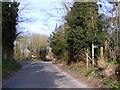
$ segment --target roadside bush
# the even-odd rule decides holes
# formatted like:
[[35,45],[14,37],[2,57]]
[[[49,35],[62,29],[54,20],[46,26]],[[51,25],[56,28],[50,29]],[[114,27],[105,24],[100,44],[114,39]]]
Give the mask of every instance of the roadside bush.
[[114,88],[115,89],[120,90],[120,81],[113,81],[111,84],[110,88]]

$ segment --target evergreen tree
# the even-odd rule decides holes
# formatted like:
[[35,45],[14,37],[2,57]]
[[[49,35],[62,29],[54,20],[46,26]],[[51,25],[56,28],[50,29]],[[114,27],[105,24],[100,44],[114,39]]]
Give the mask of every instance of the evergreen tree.
[[59,57],[63,54],[66,49],[66,40],[65,29],[65,25],[62,25],[55,29],[54,33],[53,31],[53,35],[54,36],[50,37],[50,46],[52,49],[53,54],[59,59],[61,59]]
[[16,29],[17,21],[18,13],[18,9],[19,3],[15,2],[2,2],[2,44],[3,48],[2,46],[3,58],[2,56],[3,60],[6,59],[13,59],[13,52],[14,44],[13,44],[18,34],[17,33]]
[[[84,49],[85,53],[87,48],[91,48],[92,44],[95,45],[100,46],[102,45],[104,40],[105,40],[105,31],[103,31],[103,25],[104,23],[101,18],[103,16],[99,14],[98,13],[98,8],[99,8],[97,4],[95,3],[89,3],[91,2],[87,3],[75,2],[72,8],[71,7],[71,11],[67,14],[66,19],[67,23],[69,26],[70,27],[68,31],[67,29],[67,41],[69,48],[69,55],[68,64],[71,64],[72,61],[75,62],[79,60],[80,60],[80,54],[82,49]],[[94,64],[94,60],[92,63]]]

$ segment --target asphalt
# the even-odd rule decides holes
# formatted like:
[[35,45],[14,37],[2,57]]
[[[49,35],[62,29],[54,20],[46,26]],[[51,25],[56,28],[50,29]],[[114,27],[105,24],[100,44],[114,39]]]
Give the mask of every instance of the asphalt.
[[86,86],[76,80],[69,75],[65,73],[60,70],[54,65],[50,62],[33,62],[21,61],[20,63],[22,66],[22,68],[14,75],[6,81],[5,82],[2,87],[5,88],[86,88]]

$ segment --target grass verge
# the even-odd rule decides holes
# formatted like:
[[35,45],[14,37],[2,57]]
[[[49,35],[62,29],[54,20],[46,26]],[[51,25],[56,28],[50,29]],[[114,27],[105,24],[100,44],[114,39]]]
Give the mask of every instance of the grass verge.
[[19,63],[14,60],[3,60],[2,63],[2,77],[4,78],[8,76],[11,72],[17,70],[21,67]]
[[118,80],[116,75],[112,75],[108,77],[107,75],[106,77],[102,70],[100,70],[97,68],[89,68],[88,70],[84,68],[73,65],[69,66],[67,66],[68,69],[74,72],[81,73],[82,73],[89,78],[93,79],[94,78],[93,82],[94,81],[98,81],[95,83],[99,83],[95,85],[99,86],[97,87],[106,88],[111,88],[116,90],[120,90],[120,81]]

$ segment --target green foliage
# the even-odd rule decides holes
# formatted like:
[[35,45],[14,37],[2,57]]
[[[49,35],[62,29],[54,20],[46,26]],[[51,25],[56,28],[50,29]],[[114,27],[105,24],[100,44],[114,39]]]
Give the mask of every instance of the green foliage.
[[20,64],[14,60],[3,60],[2,63],[2,76],[5,77],[12,71],[14,71],[20,68]]
[[109,85],[110,84],[110,80],[104,80],[103,83],[105,85]]
[[103,81],[104,86],[105,85],[107,85],[111,88],[118,90],[120,89],[120,81],[113,80],[109,78]]
[[[16,59],[19,58],[23,59],[28,58],[30,58],[32,54],[38,56],[35,58],[40,58],[41,55],[41,58],[44,58],[46,53],[46,47],[48,46],[47,42],[48,38],[49,37],[45,35],[32,33],[33,34],[27,34],[19,35],[19,38],[16,39],[15,46],[14,45],[15,57]],[[25,52],[25,50],[28,50],[28,52]]]
[[83,49],[90,47],[91,47],[92,42],[93,44],[99,46],[97,47],[103,46],[103,43],[106,39],[106,33],[107,32],[103,31],[103,27],[105,27],[102,25],[106,23],[102,20],[102,15],[98,14],[98,5],[95,3],[91,3],[75,2],[71,8],[71,10],[70,10],[65,18],[69,27],[66,31],[67,39],[68,49],[70,58],[69,56],[69,62],[76,61],[74,62],[78,61],[81,55],[80,50]]
[[119,64],[118,60],[114,59],[112,62],[115,64]]
[[97,68],[93,68],[85,71],[86,75],[88,75],[88,76],[92,74],[96,69]]
[[50,46],[52,49],[53,54],[57,56],[61,55],[66,49],[66,41],[65,30],[65,26],[64,25],[57,28],[56,29],[54,33],[53,31],[53,35],[54,36],[50,37]]
[[[19,3],[15,2],[2,2],[2,39],[3,53],[3,59],[12,59],[13,57],[13,50],[14,44],[13,44],[18,34],[16,28],[17,23],[18,19],[17,20],[18,16],[18,9]],[[6,58],[5,56],[6,54]]]
[[110,88],[113,88],[119,90],[120,88],[120,81],[113,81],[111,84]]
[[104,80],[103,83],[105,85],[109,86],[111,88],[118,90],[120,89],[120,81],[113,80],[109,78],[108,78]]
[[116,58],[119,63],[120,63],[120,53],[119,53],[115,56],[118,58]]
[[54,50],[52,50],[54,54],[58,55],[63,52],[64,48],[64,46],[61,46],[63,45],[59,42],[54,46],[56,47],[51,48]]
[[[98,12],[99,7],[98,6],[95,2],[90,2],[86,3],[80,2],[75,2],[68,13],[67,14],[65,18],[66,21],[65,26],[67,23],[67,26],[69,27],[65,28],[65,32],[66,38],[65,36],[66,42],[65,46],[68,51],[69,60],[68,58],[67,61],[67,65],[72,65],[72,62],[74,66],[75,64],[74,62],[78,62],[82,60],[85,61],[87,56],[86,53],[88,49],[88,54],[91,58],[92,54],[91,55],[92,44],[97,47],[99,48],[95,48],[94,51],[95,55],[94,56],[95,58],[93,59],[99,59],[99,56],[103,53],[100,53],[100,47],[102,46],[104,50],[103,50],[105,58],[103,58],[107,60],[100,61],[101,63],[99,64],[99,61],[95,61],[101,69],[99,74],[100,74],[102,78],[116,74],[116,72],[117,71],[118,71],[117,73],[119,73],[119,68],[116,70],[116,66],[117,67],[120,60],[119,59],[119,55],[117,56],[116,53],[118,53],[115,42],[116,40],[112,36],[116,37],[115,35],[116,31],[113,36],[113,34],[109,35],[108,32],[109,27],[108,23],[110,23],[100,14]],[[53,42],[52,45],[53,43],[52,49],[53,47],[53,52],[57,54],[56,55],[63,53],[64,49],[63,50],[64,45],[62,45],[63,42],[59,40],[63,38],[58,35],[63,35],[58,32],[58,31],[54,33],[52,38],[54,38]],[[92,74],[96,69],[96,73],[97,72],[96,68],[91,68],[93,69],[85,70],[84,71],[87,76],[92,75]],[[78,72],[83,71],[77,67],[71,66],[70,69]],[[108,80],[104,81],[104,84],[110,84]],[[113,58],[109,61],[108,62],[107,57],[112,57]],[[91,59],[89,58],[90,60],[88,61],[89,65],[91,63]],[[116,87],[113,83],[112,87]],[[116,51],[114,50],[115,48],[116,50]],[[55,38],[58,37],[60,38]],[[107,54],[108,56],[106,56]],[[117,57],[117,59],[115,58]]]

